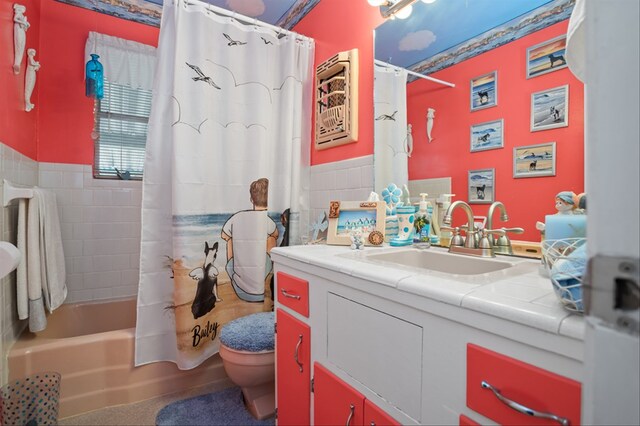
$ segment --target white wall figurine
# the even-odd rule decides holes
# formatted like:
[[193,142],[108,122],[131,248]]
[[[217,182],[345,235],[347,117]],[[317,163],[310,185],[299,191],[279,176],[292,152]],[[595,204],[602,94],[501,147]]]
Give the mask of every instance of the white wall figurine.
[[432,131],[434,123],[435,115],[435,109],[431,108],[428,108],[427,115],[427,131],[428,141],[429,143],[433,140],[432,135]]
[[30,25],[25,14],[27,8],[23,5],[17,3],[13,5],[14,11],[14,61],[13,70],[15,75],[20,73],[21,64],[23,59],[26,42],[26,32]]
[[25,111],[29,112],[36,106],[31,103],[31,97],[36,81],[36,73],[40,68],[40,63],[35,60],[36,50],[31,48],[27,50],[28,59],[27,60],[27,66],[25,78]]

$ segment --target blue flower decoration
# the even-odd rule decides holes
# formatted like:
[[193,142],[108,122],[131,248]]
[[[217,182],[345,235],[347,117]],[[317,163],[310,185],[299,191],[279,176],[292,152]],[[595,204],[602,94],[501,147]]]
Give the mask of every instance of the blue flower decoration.
[[388,187],[382,190],[381,194],[384,201],[389,205],[396,205],[400,201],[400,197],[402,194],[402,190],[395,185],[396,184],[390,183]]

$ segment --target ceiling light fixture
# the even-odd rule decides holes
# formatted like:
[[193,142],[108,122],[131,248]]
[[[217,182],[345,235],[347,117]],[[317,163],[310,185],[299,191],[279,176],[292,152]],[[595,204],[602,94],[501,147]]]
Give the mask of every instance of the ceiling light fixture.
[[[376,7],[380,7],[380,12],[383,18],[388,18],[395,19],[393,18],[406,19],[411,15],[413,7],[411,5],[418,0],[367,0],[369,4]],[[425,3],[432,3],[436,0],[421,0]]]

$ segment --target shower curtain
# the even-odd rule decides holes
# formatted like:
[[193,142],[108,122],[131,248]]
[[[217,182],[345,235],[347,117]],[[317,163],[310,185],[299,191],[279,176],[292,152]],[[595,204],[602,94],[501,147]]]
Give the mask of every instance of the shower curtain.
[[235,19],[218,15],[199,2],[195,3],[164,1],[156,74],[147,144],[143,189],[141,251],[136,334],[135,365],[159,361],[173,361],[182,369],[194,368],[219,350],[219,329],[234,318],[270,309],[272,275],[269,251],[273,246],[299,241],[299,212],[308,210],[313,61],[313,40],[291,34],[283,37],[269,29],[239,23]]
[[378,194],[392,182],[399,187],[408,183],[408,141],[406,103],[406,94],[407,74],[406,70],[378,65],[374,65],[374,115],[375,119],[374,160],[374,189]]

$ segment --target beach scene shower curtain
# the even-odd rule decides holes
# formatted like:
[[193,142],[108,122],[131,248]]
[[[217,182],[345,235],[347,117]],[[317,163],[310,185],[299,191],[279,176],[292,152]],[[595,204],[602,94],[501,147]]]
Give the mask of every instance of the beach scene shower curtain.
[[374,150],[374,184],[375,190],[379,195],[391,182],[400,187],[408,182],[409,133],[407,125],[406,102],[406,94],[407,74],[406,70],[376,65],[374,69],[374,127],[375,131]]
[[172,360],[182,369],[194,368],[219,350],[219,333],[224,324],[238,317],[272,309],[273,270],[269,253],[272,247],[293,244],[299,241],[301,212],[308,212],[310,136],[314,41],[291,34],[284,37],[269,29],[239,23],[235,19],[218,15],[199,4],[164,1],[156,76],[149,127],[143,186],[141,251],[136,334],[135,365]]

